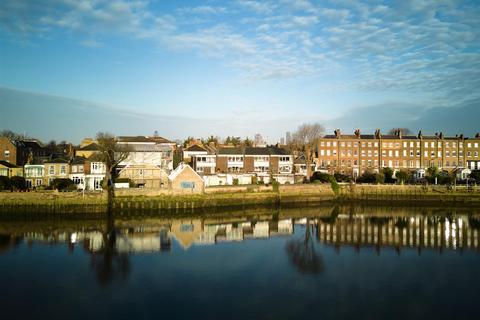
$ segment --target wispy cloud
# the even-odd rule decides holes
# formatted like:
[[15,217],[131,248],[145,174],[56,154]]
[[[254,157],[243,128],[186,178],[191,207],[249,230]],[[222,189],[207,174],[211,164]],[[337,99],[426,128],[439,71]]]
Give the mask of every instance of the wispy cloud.
[[263,1],[243,0],[217,5],[185,6],[158,13],[148,1],[104,0],[40,0],[33,2],[5,0],[0,3],[0,28],[2,34],[13,41],[19,38],[54,37],[56,33],[67,32],[80,36],[79,44],[97,48],[102,42],[102,37],[112,34],[145,39],[174,50],[193,50],[203,57],[221,58],[224,65],[234,68],[249,79],[280,79],[304,76],[326,79],[342,78],[342,87],[353,90],[372,91],[400,90],[431,95],[432,99],[441,98],[455,101],[479,97],[480,77],[480,7],[475,2],[461,1],[402,1],[390,4],[382,4],[349,0],[328,1],[320,3],[304,0]]

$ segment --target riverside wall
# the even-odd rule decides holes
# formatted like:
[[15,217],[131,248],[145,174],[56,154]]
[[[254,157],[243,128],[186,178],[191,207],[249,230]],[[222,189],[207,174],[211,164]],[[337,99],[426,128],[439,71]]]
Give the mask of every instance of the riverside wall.
[[[307,207],[321,203],[363,203],[378,202],[390,205],[400,204],[405,205],[441,205],[446,204],[458,206],[469,206],[480,207],[480,187],[468,188],[464,187],[450,188],[439,186],[394,185],[341,185],[335,192],[329,184],[301,184],[295,185],[280,186],[278,190],[273,190],[272,186],[235,186],[206,188],[204,193],[194,193],[176,192],[169,190],[131,189],[117,190],[114,208],[118,213],[143,212],[157,213],[162,212],[191,212],[200,210],[210,212],[220,211],[230,207],[244,208],[257,206],[276,207],[303,206]],[[41,191],[43,192],[0,192],[0,213],[4,215],[17,214],[14,212],[32,213],[46,213],[54,215],[71,215],[77,213],[87,213],[93,216],[105,214],[106,210],[106,192],[92,192],[88,193],[74,192]]]

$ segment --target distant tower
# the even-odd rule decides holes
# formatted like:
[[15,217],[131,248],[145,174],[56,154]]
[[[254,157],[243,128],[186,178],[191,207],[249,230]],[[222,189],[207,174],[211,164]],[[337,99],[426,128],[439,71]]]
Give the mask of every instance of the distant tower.
[[281,137],[280,142],[281,145],[285,145],[285,138],[283,137]]
[[291,143],[291,132],[289,131],[287,132],[286,133],[286,143],[287,145]]
[[254,146],[257,147],[264,147],[266,144],[261,134],[257,133],[256,135],[255,133],[254,140]]

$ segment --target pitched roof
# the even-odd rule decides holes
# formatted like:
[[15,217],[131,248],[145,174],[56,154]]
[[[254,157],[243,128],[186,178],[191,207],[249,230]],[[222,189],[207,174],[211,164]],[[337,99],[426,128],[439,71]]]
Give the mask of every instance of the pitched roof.
[[289,155],[291,154],[287,149],[274,146],[271,147],[269,147],[271,156],[272,155]]
[[39,149],[43,148],[42,144],[38,141],[34,140],[19,140],[15,142],[17,147],[22,147],[34,149]]
[[20,168],[20,167],[16,165],[6,161],[2,160],[0,160],[0,165],[2,165],[8,168]]
[[193,170],[189,165],[184,163],[185,162],[181,162],[170,174],[167,178],[171,181],[175,180],[175,179],[182,171],[186,170],[190,170],[203,181],[203,180],[198,173]]
[[53,159],[49,159],[44,161],[44,163],[68,163],[70,162],[66,159],[62,158],[57,158]]
[[84,164],[86,160],[86,158],[84,157],[75,157],[74,159],[73,157],[71,164]]
[[85,146],[80,148],[79,150],[84,151],[99,151],[99,147],[97,143],[91,143]]
[[157,143],[175,143],[163,137],[157,136],[158,137],[152,136],[154,137],[146,137]]
[[189,147],[183,150],[186,151],[200,151],[207,152],[207,150],[199,145],[198,144],[194,144]]
[[241,155],[243,154],[243,150],[241,148],[229,147],[219,148],[218,153],[220,155]]
[[271,152],[270,148],[264,147],[249,147],[245,148],[245,155],[270,155],[271,153]]
[[119,142],[146,142],[151,143],[155,142],[154,140],[148,137],[144,136],[119,136],[118,138]]

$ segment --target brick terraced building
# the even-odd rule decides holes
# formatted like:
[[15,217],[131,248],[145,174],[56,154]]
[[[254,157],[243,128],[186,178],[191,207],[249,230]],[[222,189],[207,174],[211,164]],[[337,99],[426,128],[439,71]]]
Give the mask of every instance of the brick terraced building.
[[317,170],[326,172],[347,174],[356,177],[367,171],[379,172],[384,168],[388,167],[396,171],[402,170],[413,171],[434,166],[442,170],[451,172],[459,168],[480,169],[480,135],[476,134],[472,139],[462,135],[447,137],[440,133],[430,136],[423,135],[421,131],[416,135],[408,135],[404,136],[400,130],[396,131],[394,135],[384,135],[377,129],[374,134],[361,134],[358,128],[352,135],[343,135],[338,128],[333,135],[326,135],[318,141],[316,162]]

